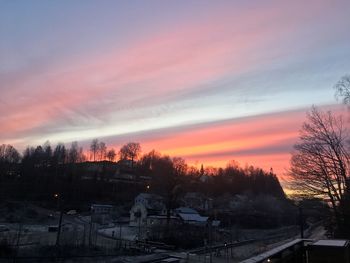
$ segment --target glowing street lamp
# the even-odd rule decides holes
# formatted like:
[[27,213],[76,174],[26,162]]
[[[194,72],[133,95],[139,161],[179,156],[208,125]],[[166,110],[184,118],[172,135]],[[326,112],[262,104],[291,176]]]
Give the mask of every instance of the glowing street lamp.
[[60,206],[59,201],[60,203],[60,197],[59,193],[56,193],[53,195],[56,200],[56,207],[57,211],[58,211],[60,207],[58,206]]

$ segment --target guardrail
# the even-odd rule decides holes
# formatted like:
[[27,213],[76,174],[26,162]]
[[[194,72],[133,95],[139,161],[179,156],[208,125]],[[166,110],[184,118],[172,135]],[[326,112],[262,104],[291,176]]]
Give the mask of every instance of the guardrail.
[[231,243],[221,244],[211,246],[207,246],[199,248],[198,248],[188,251],[188,253],[195,254],[201,254],[205,253],[209,251],[213,251],[226,249],[234,247],[236,247],[244,245],[258,241],[255,239],[250,239],[252,240],[239,241]]
[[[296,239],[292,241],[282,245],[263,253],[253,257],[240,262],[241,263],[259,263],[272,262],[272,259],[278,257],[280,258],[285,257],[289,257],[291,256],[295,258],[299,258],[302,257],[302,253],[297,253],[297,251],[303,249],[305,244],[305,242],[312,242],[312,240],[308,239]],[[303,262],[302,260],[298,260],[295,262]],[[285,253],[287,252],[285,251],[289,252],[291,253]]]

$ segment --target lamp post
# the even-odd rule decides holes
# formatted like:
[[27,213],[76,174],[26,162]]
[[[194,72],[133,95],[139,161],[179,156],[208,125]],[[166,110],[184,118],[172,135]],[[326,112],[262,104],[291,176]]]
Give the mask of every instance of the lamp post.
[[60,196],[57,192],[56,194],[55,192],[54,197],[56,200],[56,210],[59,211],[59,207],[60,203],[59,205],[60,200]]
[[296,221],[298,221],[300,234],[300,238],[303,239],[304,237],[304,225],[303,210],[302,205],[300,201],[298,203],[298,201],[294,204],[295,206],[298,210],[298,215]]
[[61,212],[60,213],[58,227],[56,239],[56,246],[59,246],[61,230],[63,215],[63,210],[61,204],[61,198],[60,194],[56,193],[55,192],[54,197],[57,201],[57,210]]

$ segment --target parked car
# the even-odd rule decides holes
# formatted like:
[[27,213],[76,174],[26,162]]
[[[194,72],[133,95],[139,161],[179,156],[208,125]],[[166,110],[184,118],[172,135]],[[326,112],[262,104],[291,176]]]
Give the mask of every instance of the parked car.
[[70,210],[65,214],[69,215],[73,215],[77,214],[76,210]]

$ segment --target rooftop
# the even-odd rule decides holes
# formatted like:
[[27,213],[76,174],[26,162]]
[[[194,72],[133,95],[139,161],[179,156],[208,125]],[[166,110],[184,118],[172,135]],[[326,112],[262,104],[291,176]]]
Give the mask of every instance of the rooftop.
[[197,214],[199,213],[195,210],[191,208],[187,207],[180,207],[175,209],[177,213],[190,214]]

